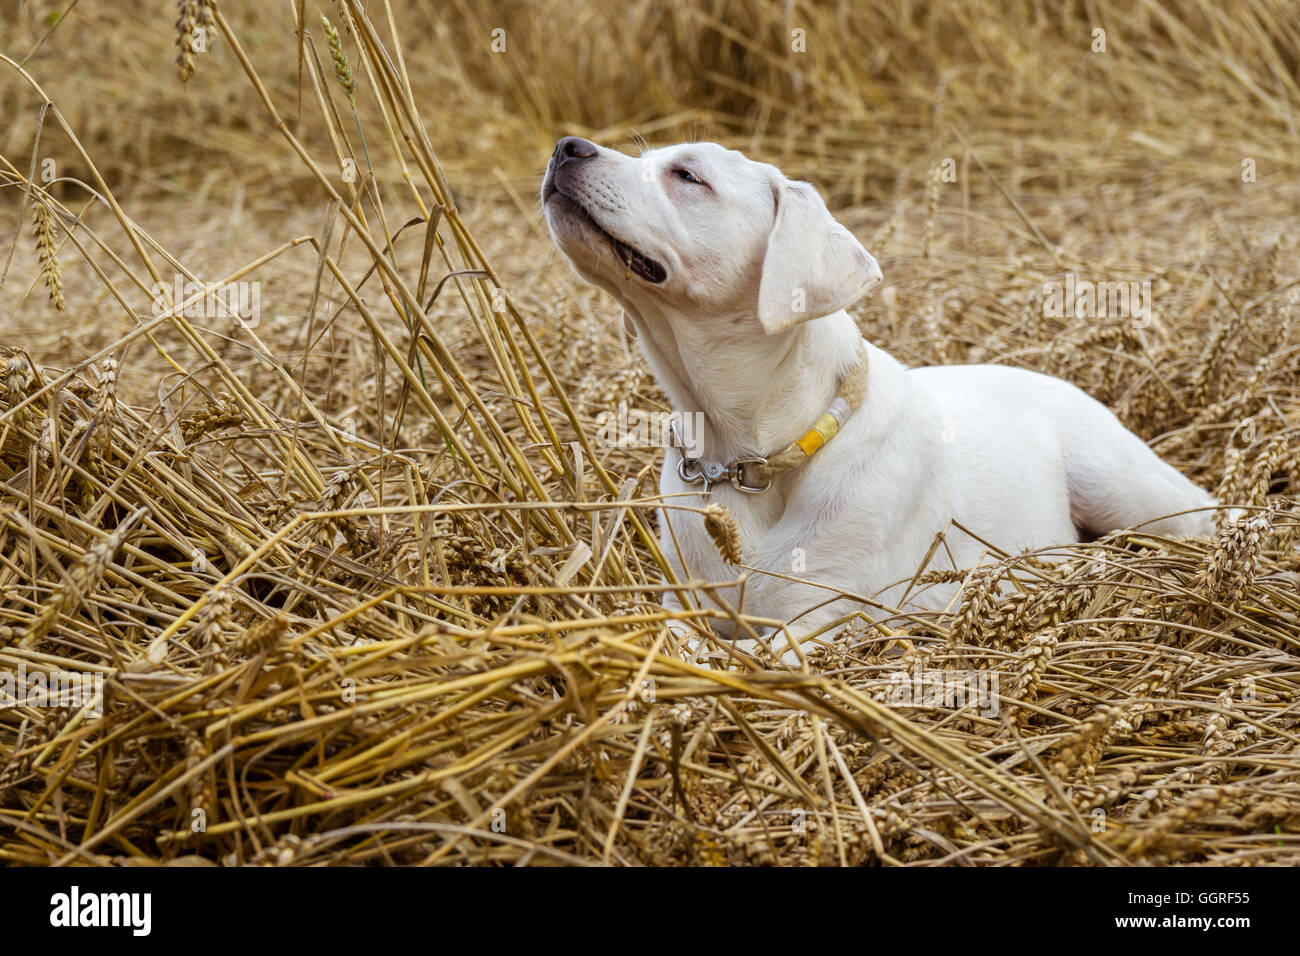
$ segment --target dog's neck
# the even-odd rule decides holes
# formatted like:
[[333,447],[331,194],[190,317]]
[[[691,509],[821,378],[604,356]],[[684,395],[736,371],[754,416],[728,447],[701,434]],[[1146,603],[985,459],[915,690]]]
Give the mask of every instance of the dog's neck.
[[653,308],[628,312],[647,362],[677,413],[703,413],[704,425],[698,438],[699,457],[715,461],[774,453],[805,433],[834,398],[841,381],[857,360],[860,335],[852,319],[843,311],[799,325],[785,332],[765,336],[755,319],[689,318]]

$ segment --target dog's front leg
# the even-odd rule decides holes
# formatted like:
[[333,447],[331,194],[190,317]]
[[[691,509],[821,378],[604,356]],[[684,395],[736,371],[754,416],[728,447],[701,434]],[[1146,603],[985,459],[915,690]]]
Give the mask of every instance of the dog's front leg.
[[[730,640],[733,628],[730,621],[719,617],[720,607],[710,600],[710,593],[703,588],[684,587],[676,590],[670,581],[664,580],[665,589],[660,601],[662,607],[672,615],[664,621],[664,626],[671,632],[680,655],[689,662],[699,663],[705,660],[725,660],[727,655],[715,647],[717,639]],[[670,559],[670,566],[678,582],[687,582],[693,579]]]
[[802,661],[795,647],[799,647],[805,657],[815,650],[822,641],[829,643],[835,636],[835,624],[852,612],[843,601],[837,601],[833,606],[809,611],[788,622],[783,629],[774,631],[768,639],[773,653],[785,666],[798,667]]
[[707,620],[695,619],[698,623],[694,623],[686,615],[685,609],[676,591],[666,591],[661,603],[665,610],[676,615],[665,620],[664,625],[670,632],[682,657],[690,663],[699,663],[708,653],[708,640],[701,631],[708,626]]
[[[773,576],[757,576],[751,579],[750,590],[753,610],[761,616],[784,621],[784,627],[771,629],[765,636],[774,658],[789,666],[799,666],[800,658],[794,647],[801,647],[804,655],[813,652],[821,641],[829,642],[834,638],[834,624],[860,609],[860,605],[838,597],[835,590]],[[828,580],[830,572],[820,573],[808,571],[808,578],[815,580]]]

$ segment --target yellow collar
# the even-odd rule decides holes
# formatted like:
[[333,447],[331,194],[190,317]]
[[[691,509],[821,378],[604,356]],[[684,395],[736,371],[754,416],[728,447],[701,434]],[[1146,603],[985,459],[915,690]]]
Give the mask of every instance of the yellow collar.
[[[678,476],[687,483],[703,483],[705,493],[712,484],[728,482],[739,491],[756,494],[767,490],[775,478],[802,465],[835,436],[844,423],[860,404],[866,393],[868,368],[867,350],[864,343],[860,349],[859,360],[843,381],[833,401],[808,432],[778,453],[767,457],[739,458],[725,464],[704,462],[698,458],[687,458],[684,452],[678,464]],[[684,448],[673,427],[674,447]]]

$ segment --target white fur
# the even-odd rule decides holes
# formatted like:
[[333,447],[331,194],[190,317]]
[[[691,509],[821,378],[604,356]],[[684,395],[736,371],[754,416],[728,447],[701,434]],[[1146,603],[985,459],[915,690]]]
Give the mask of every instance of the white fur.
[[[768,491],[754,496],[717,484],[710,496],[729,510],[739,526],[746,563],[757,569],[806,579],[895,606],[938,533],[948,531],[929,568],[968,568],[987,550],[978,540],[951,527],[953,521],[1009,552],[1078,542],[1081,531],[1092,535],[1139,525],[1156,534],[1210,534],[1214,499],[1161,460],[1105,407],[1062,379],[992,364],[908,369],[870,344],[867,397],[836,436],[804,466],[780,477]],[[581,159],[551,160],[543,187],[544,209],[554,240],[583,277],[614,295],[625,309],[651,369],[677,411],[704,413],[700,456],[712,462],[774,453],[805,433],[834,396],[862,341],[846,308],[881,278],[876,261],[831,217],[814,188],[735,152],[707,142],[653,150],[636,157],[601,148]],[[742,610],[786,622],[797,640],[864,606],[847,600],[824,604],[835,592],[759,572],[748,577]],[[680,579],[731,580],[738,572],[722,562],[698,514],[667,510],[682,559],[665,527],[661,542]],[[664,266],[668,277],[658,284],[630,274],[592,223]],[[659,487],[664,496],[701,490],[677,477],[678,450],[669,449]],[[953,589],[933,588],[906,596],[913,607],[942,607]],[[741,597],[734,590],[721,596],[735,607]]]

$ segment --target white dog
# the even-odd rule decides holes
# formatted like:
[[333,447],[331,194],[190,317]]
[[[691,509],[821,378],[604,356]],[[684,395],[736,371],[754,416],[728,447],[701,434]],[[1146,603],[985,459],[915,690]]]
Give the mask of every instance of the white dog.
[[[1102,405],[1065,381],[1025,370],[988,364],[910,369],[864,341],[846,310],[882,279],[877,261],[830,215],[815,188],[716,144],[690,144],[648,151],[636,158],[568,136],[558,143],[543,179],[542,202],[552,237],[582,277],[612,294],[621,304],[652,371],[677,412],[703,414],[703,431],[689,459],[679,447],[666,452],[659,490],[669,504],[722,503],[738,524],[743,560],[751,569],[739,611],[784,622],[797,642],[865,605],[837,595],[866,596],[889,606],[943,607],[953,589],[906,591],[940,532],[948,531],[929,568],[968,568],[978,563],[987,546],[950,526],[953,521],[1005,552],[1069,543],[1129,526],[1167,535],[1210,534],[1215,499],[1161,460]],[[679,580],[734,581],[738,571],[723,562],[698,513],[667,508],[661,514],[662,548]],[[725,589],[717,593],[735,609],[743,595]]]

